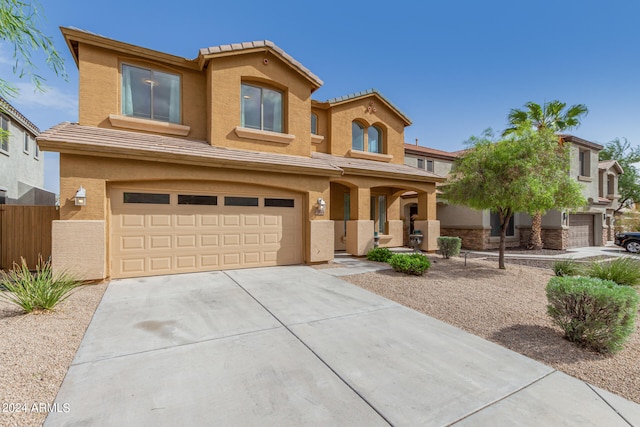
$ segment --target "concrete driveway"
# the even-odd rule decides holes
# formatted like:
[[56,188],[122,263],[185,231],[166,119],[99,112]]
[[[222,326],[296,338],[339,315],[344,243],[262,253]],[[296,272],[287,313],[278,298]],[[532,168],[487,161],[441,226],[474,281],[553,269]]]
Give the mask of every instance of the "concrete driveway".
[[74,425],[125,426],[304,426],[371,426],[382,425],[469,426],[532,425],[619,426],[640,425],[640,406],[593,387],[542,364],[354,286],[322,271],[302,266],[290,266],[111,281],[56,398],[58,405],[68,404],[69,412],[51,412],[44,426]]

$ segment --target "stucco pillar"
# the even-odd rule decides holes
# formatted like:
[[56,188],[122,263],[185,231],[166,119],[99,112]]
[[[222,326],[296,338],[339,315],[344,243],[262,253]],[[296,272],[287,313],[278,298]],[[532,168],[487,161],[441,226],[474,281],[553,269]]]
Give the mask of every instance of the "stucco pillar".
[[387,223],[387,228],[388,232],[386,237],[381,237],[380,242],[380,246],[387,247],[399,247],[403,246],[404,236],[404,224],[402,220],[389,220]]
[[361,256],[366,254],[373,247],[374,227],[374,221],[370,220],[349,220],[347,223],[347,234],[346,251],[352,255]]
[[418,202],[418,215],[417,220],[436,220],[436,199],[435,188],[433,192],[420,192],[417,194]]
[[400,220],[401,212],[401,200],[400,196],[396,196],[388,195],[387,198],[387,220],[391,221],[392,220]]
[[440,222],[436,220],[415,220],[414,223],[414,229],[422,232],[424,236],[420,249],[424,251],[431,252],[435,252],[437,249],[437,239],[440,235]]
[[334,221],[330,220],[315,220],[310,221],[309,232],[309,254],[308,259],[310,263],[325,262],[332,260],[334,257]]
[[[370,214],[370,199],[371,193],[369,188],[363,188],[360,187],[356,188],[352,188],[350,192],[350,220],[369,220]],[[371,234],[373,235],[373,231]]]

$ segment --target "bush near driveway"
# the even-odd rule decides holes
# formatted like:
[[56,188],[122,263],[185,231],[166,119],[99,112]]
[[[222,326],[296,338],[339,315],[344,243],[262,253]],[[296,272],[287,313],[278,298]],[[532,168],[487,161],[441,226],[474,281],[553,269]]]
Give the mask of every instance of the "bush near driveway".
[[388,262],[393,255],[393,253],[387,248],[378,247],[372,249],[366,254],[366,258],[371,261],[382,262]]
[[546,293],[549,304],[547,307],[548,313],[556,324],[563,330],[568,340],[602,353],[614,353],[623,348],[624,343],[635,329],[635,319],[638,307],[638,294],[634,289],[624,286],[620,286],[613,282],[596,278],[576,276],[578,277],[552,277],[546,288]]
[[5,300],[22,308],[26,314],[35,311],[51,310],[70,295],[71,291],[81,283],[67,274],[53,274],[50,262],[39,261],[34,274],[30,271],[24,258],[20,267],[16,265],[0,280],[0,298]]
[[442,236],[437,238],[437,242],[438,248],[440,252],[445,259],[448,259],[452,256],[456,256],[460,254],[461,244],[461,238],[455,237]]
[[576,261],[572,259],[567,259],[561,260],[554,261],[552,268],[556,276],[577,276],[583,274],[583,266]]
[[396,254],[391,257],[388,262],[395,271],[401,272],[407,274],[421,276],[431,265],[431,264],[427,257],[418,253],[412,254]]

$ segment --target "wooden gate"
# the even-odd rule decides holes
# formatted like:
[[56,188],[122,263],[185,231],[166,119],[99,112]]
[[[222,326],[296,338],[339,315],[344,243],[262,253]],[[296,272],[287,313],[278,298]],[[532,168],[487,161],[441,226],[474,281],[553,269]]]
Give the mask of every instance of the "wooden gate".
[[30,268],[34,269],[40,256],[45,260],[50,259],[52,248],[52,220],[59,220],[59,209],[55,206],[0,205],[0,269],[7,270],[11,268],[14,263],[20,264],[21,257],[25,258]]

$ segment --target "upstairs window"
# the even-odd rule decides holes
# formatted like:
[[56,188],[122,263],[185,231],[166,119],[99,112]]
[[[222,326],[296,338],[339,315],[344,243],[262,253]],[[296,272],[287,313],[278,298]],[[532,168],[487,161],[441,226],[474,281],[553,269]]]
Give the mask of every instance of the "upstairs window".
[[352,124],[352,149],[357,150],[364,151],[364,127],[357,122],[353,121]]
[[25,154],[29,154],[30,139],[29,135],[25,130],[23,140],[24,147],[23,145],[23,150]]
[[283,93],[276,90],[243,83],[241,89],[241,126],[247,128],[283,133],[283,122]]
[[424,169],[424,159],[420,158],[418,158],[417,161],[417,167],[420,169]]
[[590,175],[590,151],[586,150],[580,150],[579,153],[579,175],[585,177],[589,177]]
[[371,126],[368,130],[368,151],[375,153],[382,153],[382,132],[379,128],[375,126]]
[[607,175],[607,195],[615,195],[615,179],[613,175]]
[[38,144],[37,144],[34,139],[34,157],[35,159],[39,159],[40,157],[40,152]]
[[0,151],[8,152],[9,146],[9,122],[7,118],[1,115],[0,116],[0,130],[1,128],[0,137]]
[[180,123],[180,76],[124,64],[122,64],[122,115],[174,123]]
[[311,133],[315,135],[317,135],[318,134],[317,129],[317,122],[318,118],[316,114],[312,113],[311,116]]
[[426,170],[430,172],[434,172],[434,161],[432,160],[427,160],[427,165]]

